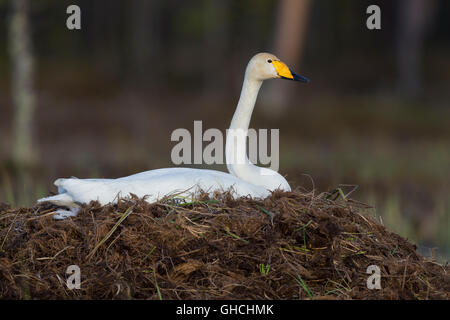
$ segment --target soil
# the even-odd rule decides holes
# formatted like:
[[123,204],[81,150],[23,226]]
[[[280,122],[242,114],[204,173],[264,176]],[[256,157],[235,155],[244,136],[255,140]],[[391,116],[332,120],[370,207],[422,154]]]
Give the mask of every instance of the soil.
[[[102,207],[97,202],[83,206],[78,216],[58,221],[52,218],[55,207],[49,204],[38,205],[34,207],[13,209],[6,204],[0,204],[0,299],[340,299],[450,299],[450,281],[448,264],[442,265],[417,253],[415,245],[402,237],[389,231],[373,217],[364,205],[343,196],[333,201],[328,194],[303,193],[297,190],[293,192],[277,192],[263,201],[247,198],[233,199],[229,193],[217,193],[212,197],[203,194],[198,200],[189,203],[175,199],[167,199],[151,204],[135,197],[120,199],[117,204]],[[78,265],[81,273],[80,289],[68,289],[67,280],[74,278],[65,272],[70,265]],[[371,265],[380,272],[380,289],[369,289],[367,283],[376,284]]]

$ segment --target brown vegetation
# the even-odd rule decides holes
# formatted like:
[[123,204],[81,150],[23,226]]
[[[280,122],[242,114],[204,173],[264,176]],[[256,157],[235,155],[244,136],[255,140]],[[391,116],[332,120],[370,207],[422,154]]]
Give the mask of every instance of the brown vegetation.
[[[364,211],[364,206],[341,195],[339,200],[330,200],[330,194],[302,193],[297,191],[289,193],[275,192],[272,196],[262,201],[244,198],[233,200],[228,193],[218,193],[212,198],[205,195],[190,203],[168,199],[151,205],[137,198],[120,200],[118,204],[102,207],[95,203],[85,206],[77,217],[55,222],[51,216],[54,208],[49,205],[41,205],[31,208],[10,209],[7,205],[0,206],[0,298],[5,299],[311,299],[449,299],[450,285],[448,267],[418,254],[414,245],[400,236],[389,231]],[[81,268],[81,289],[69,290],[66,285],[66,268],[74,263]],[[377,265],[381,271],[381,290],[368,290],[366,284],[368,276],[366,272],[368,265]]]

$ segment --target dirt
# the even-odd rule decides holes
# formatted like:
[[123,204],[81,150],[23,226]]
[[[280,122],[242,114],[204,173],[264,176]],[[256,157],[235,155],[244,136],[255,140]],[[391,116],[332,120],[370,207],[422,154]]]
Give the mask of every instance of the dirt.
[[[138,198],[120,199],[118,204],[103,207],[96,203],[84,206],[77,217],[56,221],[52,217],[55,208],[50,205],[39,205],[32,208],[13,209],[6,204],[0,204],[0,299],[339,299],[450,299],[450,281],[448,264],[442,265],[417,253],[415,245],[381,225],[364,205],[342,196],[336,200],[331,200],[328,194],[303,193],[297,190],[293,192],[276,192],[265,200],[242,198],[235,200],[227,193],[218,193],[211,197],[203,195],[196,201],[189,203],[166,199],[152,205]],[[78,265],[81,273],[80,289],[69,289],[66,282],[71,276],[65,272],[70,265]],[[366,272],[371,265],[380,271],[380,288],[368,289],[367,283],[376,284],[376,274]]]

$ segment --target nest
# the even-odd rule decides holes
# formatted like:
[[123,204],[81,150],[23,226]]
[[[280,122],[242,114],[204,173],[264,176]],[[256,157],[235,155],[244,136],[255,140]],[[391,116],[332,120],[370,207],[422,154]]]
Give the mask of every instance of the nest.
[[[450,284],[447,264],[442,265],[417,253],[416,246],[400,236],[387,230],[359,204],[344,197],[337,201],[330,200],[326,194],[294,192],[274,192],[271,197],[261,200],[247,198],[233,199],[229,193],[218,193],[210,197],[205,194],[192,203],[167,199],[151,204],[135,197],[120,200],[117,204],[102,207],[97,203],[83,206],[77,217],[55,222],[52,218],[54,208],[49,205],[15,209],[0,204],[0,299],[449,299]],[[71,264],[80,267],[80,289],[69,289],[66,282],[72,275],[65,273]],[[373,264],[380,272],[380,289],[368,289],[368,268]]]

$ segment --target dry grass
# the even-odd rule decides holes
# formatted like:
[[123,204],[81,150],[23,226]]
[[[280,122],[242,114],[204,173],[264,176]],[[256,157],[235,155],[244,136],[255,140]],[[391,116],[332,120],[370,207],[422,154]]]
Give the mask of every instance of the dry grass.
[[[7,299],[305,299],[449,299],[450,283],[447,264],[441,265],[418,254],[415,245],[387,229],[365,213],[364,206],[341,195],[338,200],[331,200],[329,194],[304,193],[297,191],[288,193],[277,192],[263,201],[244,198],[233,200],[229,194],[218,193],[212,198],[204,195],[194,202],[188,203],[168,199],[151,205],[137,198],[122,200],[117,204],[103,207],[95,203],[85,206],[77,217],[55,222],[51,217],[53,209],[50,205],[30,208],[11,209],[6,205],[0,206],[0,298]],[[69,290],[66,285],[66,268],[74,263],[81,268],[81,289]],[[366,272],[368,265],[377,265],[381,271],[381,290],[369,290],[365,284],[369,276]]]

